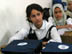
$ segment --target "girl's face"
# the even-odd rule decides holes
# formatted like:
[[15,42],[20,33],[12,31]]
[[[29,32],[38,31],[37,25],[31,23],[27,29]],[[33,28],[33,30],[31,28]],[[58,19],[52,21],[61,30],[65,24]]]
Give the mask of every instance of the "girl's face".
[[68,8],[72,13],[72,1],[68,3]]
[[31,12],[30,19],[28,20],[31,20],[34,25],[38,28],[40,28],[41,27],[43,22],[42,23],[43,19],[43,13],[37,10],[33,9]]
[[62,12],[60,8],[55,8],[54,10],[54,14],[57,20],[60,20],[61,19],[63,15],[62,16]]

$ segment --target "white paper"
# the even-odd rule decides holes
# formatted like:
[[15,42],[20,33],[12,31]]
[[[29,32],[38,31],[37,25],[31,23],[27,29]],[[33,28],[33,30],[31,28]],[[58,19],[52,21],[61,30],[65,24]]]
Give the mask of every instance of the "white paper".
[[64,50],[68,49],[70,47],[67,45],[58,45],[58,48]]
[[23,46],[29,44],[26,42],[22,42],[17,44],[19,46]]

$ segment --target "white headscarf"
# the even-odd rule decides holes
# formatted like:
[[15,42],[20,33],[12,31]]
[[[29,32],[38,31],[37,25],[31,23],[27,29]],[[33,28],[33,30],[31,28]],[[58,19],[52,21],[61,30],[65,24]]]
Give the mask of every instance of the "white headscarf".
[[[70,16],[72,19],[72,11],[71,11],[68,9],[67,8],[66,14]],[[71,2],[72,2],[72,0],[67,0],[67,5],[68,7],[68,3]]]
[[[55,4],[53,7],[53,11],[54,23],[57,25],[65,25],[66,23],[66,15],[64,11],[63,6],[60,4]],[[57,6],[58,7],[61,9],[62,13],[62,15],[63,15],[61,19],[57,21],[55,15],[54,14],[54,10]]]
[[69,2],[72,2],[72,0],[67,0],[67,6]]

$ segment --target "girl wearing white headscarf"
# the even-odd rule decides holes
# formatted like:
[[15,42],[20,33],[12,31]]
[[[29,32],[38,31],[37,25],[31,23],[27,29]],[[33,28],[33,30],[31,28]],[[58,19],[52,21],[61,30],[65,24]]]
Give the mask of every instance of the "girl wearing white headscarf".
[[60,35],[63,35],[65,31],[70,31],[71,30],[72,32],[72,24],[71,26],[72,22],[72,19],[66,16],[65,12],[64,14],[63,6],[60,4],[55,4],[53,7],[53,18],[49,18],[49,21],[53,23],[56,27],[57,28]]
[[67,0],[67,9],[66,14],[72,18],[72,0]]

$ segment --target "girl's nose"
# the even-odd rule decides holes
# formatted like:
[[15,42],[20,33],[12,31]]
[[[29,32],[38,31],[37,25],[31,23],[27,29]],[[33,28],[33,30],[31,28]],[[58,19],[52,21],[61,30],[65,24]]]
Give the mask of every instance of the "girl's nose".
[[36,16],[37,21],[39,18],[39,16]]

